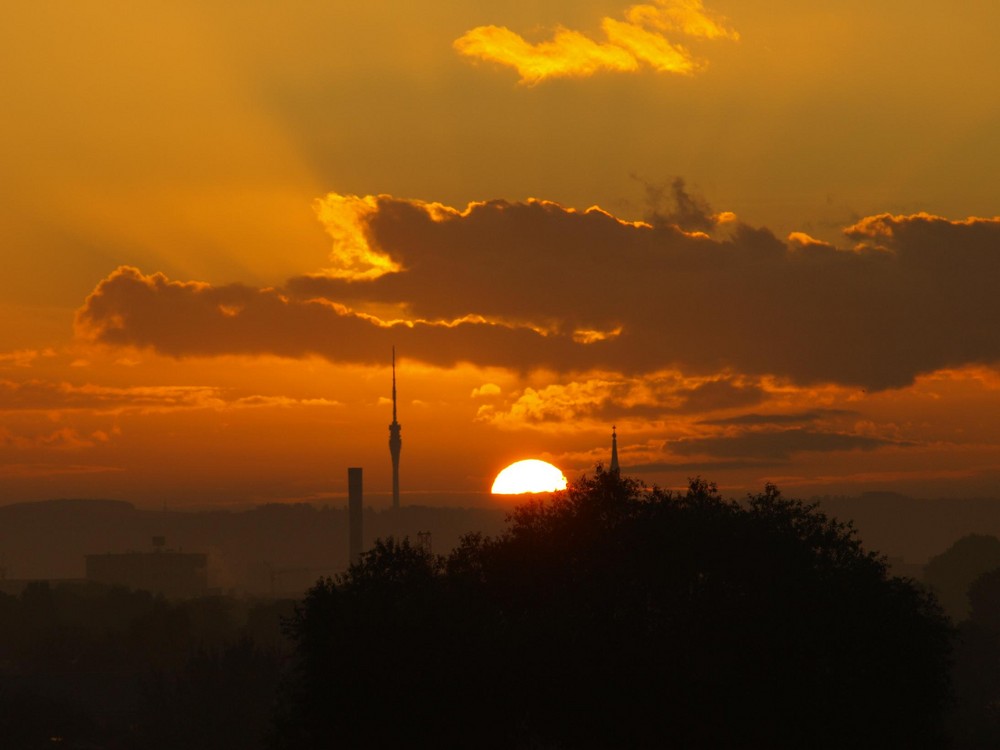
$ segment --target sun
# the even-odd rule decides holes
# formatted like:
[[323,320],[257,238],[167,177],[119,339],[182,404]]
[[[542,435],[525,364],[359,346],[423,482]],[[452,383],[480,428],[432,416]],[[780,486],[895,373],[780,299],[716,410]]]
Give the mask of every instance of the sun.
[[514,494],[547,492],[565,489],[567,485],[567,480],[564,474],[555,466],[547,462],[535,459],[526,459],[511,464],[500,472],[493,483],[491,493],[496,494]]

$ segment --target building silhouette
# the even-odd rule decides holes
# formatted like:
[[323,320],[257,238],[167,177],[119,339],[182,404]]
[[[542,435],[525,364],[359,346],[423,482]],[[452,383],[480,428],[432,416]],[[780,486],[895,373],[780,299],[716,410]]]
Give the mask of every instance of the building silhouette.
[[400,426],[397,420],[397,401],[395,367],[395,347],[392,351],[392,387],[393,419],[389,427],[390,436],[389,445],[392,463],[392,509],[398,509],[400,505],[399,492],[399,463],[401,447]]
[[200,597],[207,595],[207,553],[187,553],[163,549],[165,539],[154,536],[154,552],[140,552],[132,551],[121,553],[91,554],[85,556],[86,581],[147,591],[173,599]]
[[610,472],[620,473],[620,469],[618,456],[617,443],[616,427],[613,425],[612,434],[612,444],[611,459],[609,469]]

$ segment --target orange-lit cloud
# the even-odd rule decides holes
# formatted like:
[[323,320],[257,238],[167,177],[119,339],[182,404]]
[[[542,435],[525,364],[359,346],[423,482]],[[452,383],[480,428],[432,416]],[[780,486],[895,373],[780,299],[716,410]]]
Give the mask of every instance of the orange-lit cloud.
[[385,273],[398,272],[401,267],[391,257],[372,248],[369,242],[366,224],[377,208],[377,201],[373,196],[363,197],[330,194],[325,199],[314,201],[314,208],[318,218],[334,241],[330,260],[332,265],[322,270],[322,275],[334,278],[342,278],[350,280],[373,279]]
[[787,237],[788,244],[794,248],[807,248],[811,247],[833,249],[830,244],[812,237],[804,232],[795,231],[790,233]]
[[586,344],[612,339],[621,334],[622,330],[620,326],[608,331],[603,331],[591,329],[576,329],[572,334],[574,342]]
[[[759,377],[773,375],[797,384],[834,383],[877,390],[906,385],[923,372],[1000,361],[1000,302],[993,290],[1000,273],[1000,219],[953,221],[922,215],[867,218],[846,230],[857,246],[846,250],[816,242],[783,242],[767,230],[736,223],[719,239],[666,222],[627,222],[596,208],[580,212],[547,201],[474,203],[463,210],[383,196],[363,200],[367,208],[357,228],[374,254],[393,258],[399,269],[361,280],[313,275],[289,279],[281,289],[169,281],[162,275],[121,268],[100,284],[77,315],[79,332],[92,340],[112,345],[144,347],[175,357],[232,354],[320,355],[334,362],[375,363],[394,342],[414,358],[440,367],[462,362],[520,370],[545,368],[557,373],[600,369],[635,375],[673,368],[698,377],[733,372]],[[374,303],[407,311],[400,319],[387,320],[359,311]],[[580,331],[613,332],[614,336],[580,336]]]
[[0,368],[11,367],[26,368],[30,367],[40,358],[51,357],[55,356],[54,350],[47,348],[43,350],[25,349],[0,353]]
[[[911,428],[881,419],[864,419],[856,409],[819,407],[815,389],[786,386],[775,389],[769,379],[752,380],[744,376],[687,377],[678,372],[663,372],[641,377],[625,378],[607,373],[584,380],[527,388],[481,406],[477,419],[504,430],[530,429],[553,435],[579,431],[606,431],[610,423],[617,423],[621,439],[620,452],[630,471],[647,472],[759,471],[787,465],[805,455],[843,456],[861,451],[910,450],[923,445],[910,437]],[[564,464],[584,466],[607,460],[606,450],[570,452],[561,457]],[[845,403],[851,392],[843,388],[837,403]]]
[[599,71],[633,71],[639,68],[638,60],[629,51],[611,43],[598,43],[578,32],[559,28],[550,41],[532,44],[516,33],[504,27],[482,26],[471,30],[455,41],[454,46],[463,55],[499,63],[517,69],[523,83],[536,83],[551,77],[589,76]]
[[486,383],[481,386],[476,387],[471,394],[471,398],[482,398],[495,396],[499,396],[502,392],[499,385],[492,383]]
[[108,442],[109,438],[108,434],[102,431],[95,431],[89,434],[82,434],[76,429],[69,427],[62,427],[55,430],[30,434],[16,434],[9,430],[5,429],[0,430],[0,448],[13,448],[19,450],[41,449],[52,450],[76,450],[93,447],[99,443]]
[[116,387],[91,384],[77,384],[34,379],[25,381],[0,380],[0,413],[19,411],[38,411],[56,415],[81,410],[102,414],[119,414],[127,412],[138,412],[146,414],[195,409],[209,409],[220,410],[267,407],[324,406],[338,406],[338,401],[326,399],[300,399],[283,396],[237,395],[217,386],[142,386]]
[[737,376],[686,377],[678,372],[662,372],[636,377],[627,377],[606,373],[584,380],[550,384],[541,388],[528,387],[513,395],[509,402],[483,405],[476,417],[499,427],[515,429],[552,424],[563,430],[568,423],[581,423],[632,420],[639,422],[693,414],[702,414],[751,406],[766,400],[768,396],[758,380]]
[[710,39],[722,38],[736,40],[740,37],[737,32],[726,26],[723,19],[705,10],[701,0],[658,0],[654,5],[644,4],[631,6],[626,12],[626,18],[630,23],[648,26],[664,31],[677,31],[689,36]]
[[602,71],[632,72],[645,65],[658,72],[681,74],[695,74],[703,65],[688,49],[668,39],[668,34],[703,39],[738,39],[738,33],[726,25],[724,20],[705,9],[700,0],[656,0],[655,4],[634,5],[625,10],[624,21],[605,16],[600,23],[607,41],[597,41],[580,32],[560,27],[556,29],[551,40],[533,43],[507,28],[493,25],[476,27],[454,41],[454,47],[460,54],[509,66],[517,70],[522,83],[533,84],[554,77],[586,77]]
[[49,463],[15,463],[11,464],[0,464],[0,478],[8,478],[29,479],[65,475],[79,475],[117,473],[123,471],[120,467],[96,465]]

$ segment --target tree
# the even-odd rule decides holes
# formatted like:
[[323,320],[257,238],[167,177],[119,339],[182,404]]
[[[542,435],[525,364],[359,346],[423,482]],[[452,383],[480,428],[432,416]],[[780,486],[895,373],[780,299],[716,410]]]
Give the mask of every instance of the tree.
[[969,617],[959,624],[953,670],[953,680],[956,700],[951,715],[953,746],[959,748],[1000,747],[1000,568],[984,572],[968,586]]
[[968,587],[967,598],[970,605],[969,620],[975,623],[1000,633],[1000,567],[987,571],[978,576]]
[[968,596],[970,585],[983,573],[1000,567],[1000,539],[990,535],[970,534],[958,540],[945,551],[929,560],[924,571],[924,580],[934,591],[948,615],[957,623],[968,617],[970,606]]
[[133,746],[145,750],[192,750],[226,748],[249,750],[262,747],[267,737],[270,716],[279,675],[279,663],[275,653],[261,648],[247,637],[218,648],[200,648],[191,654],[181,669],[159,670],[144,677],[137,699],[132,724]]
[[783,498],[773,486],[741,503],[724,500],[713,485],[695,479],[682,495],[653,488],[599,469],[548,499],[517,507],[500,537],[469,536],[448,558],[434,558],[404,542],[382,541],[342,578],[322,582],[311,591],[288,627],[299,648],[297,678],[288,685],[277,746],[386,746],[417,743],[485,747],[938,747],[948,690],[949,625],[932,598],[908,581],[889,577],[883,559],[864,550],[852,527],[826,517],[818,508]]

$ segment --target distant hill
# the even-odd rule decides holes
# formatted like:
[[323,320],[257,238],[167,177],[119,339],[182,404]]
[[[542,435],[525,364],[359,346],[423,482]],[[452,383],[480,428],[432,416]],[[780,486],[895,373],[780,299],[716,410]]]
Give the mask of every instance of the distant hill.
[[39,501],[17,502],[0,505],[0,513],[9,512],[15,512],[20,509],[33,513],[45,508],[56,511],[115,512],[125,512],[135,510],[135,506],[129,502],[120,500],[98,499],[52,499]]
[[918,499],[891,492],[869,492],[858,496],[813,498],[827,514],[842,520],[853,519],[867,548],[877,550],[889,556],[903,558],[910,562],[922,562],[943,551],[959,538],[971,533],[990,534],[1000,537],[1000,498]]
[[[0,564],[9,579],[79,578],[84,576],[84,554],[151,550],[153,536],[165,536],[167,548],[209,554],[209,585],[230,592],[257,594],[300,594],[318,578],[342,571],[347,565],[347,511],[341,507],[273,503],[243,510],[180,511],[143,510],[126,501],[97,499],[59,499],[0,505]],[[827,514],[843,520],[853,519],[867,548],[910,563],[922,563],[968,533],[1000,535],[1000,499],[916,499],[886,492],[856,496],[813,498]],[[366,508],[363,526],[366,547],[377,537],[408,536],[415,541],[418,532],[429,531],[434,552],[447,553],[466,534],[477,530],[491,536],[503,530],[506,509],[438,507],[427,505],[405,505],[397,511]]]

